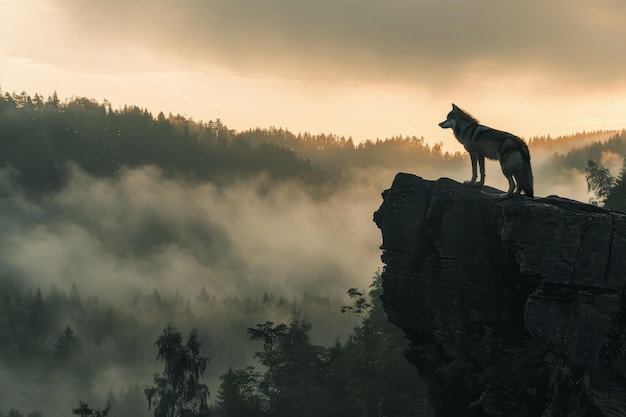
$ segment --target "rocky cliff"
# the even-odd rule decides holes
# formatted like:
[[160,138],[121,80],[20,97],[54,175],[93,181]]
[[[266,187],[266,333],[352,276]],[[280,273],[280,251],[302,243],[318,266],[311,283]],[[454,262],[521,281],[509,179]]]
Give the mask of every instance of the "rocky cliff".
[[626,416],[626,216],[586,204],[553,196],[534,199],[518,196],[505,200],[498,199],[499,191],[488,187],[477,189],[443,178],[436,181],[428,181],[410,174],[398,174],[389,190],[384,191],[382,205],[374,214],[374,220],[382,232],[383,288],[382,300],[389,319],[406,333],[409,344],[405,352],[407,358],[429,384],[429,398],[439,417],[472,415],[516,417],[597,416]]

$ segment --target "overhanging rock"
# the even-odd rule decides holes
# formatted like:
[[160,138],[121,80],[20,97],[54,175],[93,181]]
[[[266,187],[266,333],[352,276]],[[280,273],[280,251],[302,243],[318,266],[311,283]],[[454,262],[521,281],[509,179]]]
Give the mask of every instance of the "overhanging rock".
[[410,342],[405,355],[430,386],[430,400],[440,416],[484,415],[491,416],[626,416],[626,303],[623,298],[626,285],[626,215],[560,197],[530,198],[517,196],[506,200],[498,199],[500,191],[487,187],[480,189],[463,185],[445,178],[430,182],[412,174],[398,174],[389,190],[384,191],[382,205],[374,214],[374,220],[382,232],[383,303],[389,319],[405,332]]

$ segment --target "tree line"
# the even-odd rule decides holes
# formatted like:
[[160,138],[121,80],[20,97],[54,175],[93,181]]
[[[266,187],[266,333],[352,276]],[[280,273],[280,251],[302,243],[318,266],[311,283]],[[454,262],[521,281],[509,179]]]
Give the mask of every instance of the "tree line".
[[[92,297],[83,302],[75,285],[68,297],[56,289],[44,298],[39,290],[9,295],[8,291],[2,292],[2,321],[7,324],[0,341],[1,356],[20,369],[40,369],[35,383],[44,387],[37,398],[26,399],[24,407],[31,417],[54,415],[54,411],[45,407],[55,395],[65,397],[62,404],[71,404],[76,415],[149,416],[202,416],[209,415],[229,417],[250,416],[377,416],[382,406],[389,416],[411,401],[424,396],[424,388],[414,369],[403,357],[402,350],[406,342],[401,331],[388,322],[379,299],[382,292],[380,274],[376,273],[367,294],[354,288],[347,291],[351,302],[335,314],[352,314],[355,319],[355,327],[345,336],[328,345],[314,344],[311,336],[312,322],[285,300],[284,309],[291,308],[288,319],[280,322],[269,321],[240,327],[250,346],[250,364],[242,367],[232,366],[218,377],[219,386],[211,399],[202,377],[212,366],[211,358],[216,350],[229,348],[207,336],[206,330],[191,329],[186,340],[176,324],[170,322],[159,333],[155,321],[152,332],[141,331],[143,324]],[[94,392],[100,378],[115,361],[132,371],[136,363],[156,356],[164,370],[153,374],[152,384],[147,376],[142,381],[121,391]],[[166,311],[179,308],[188,317],[193,314],[188,303],[178,297],[166,300],[153,294],[148,301],[160,304],[161,317],[181,317]],[[114,337],[117,346],[104,355],[95,346],[113,342],[108,337]],[[0,409],[0,416],[19,417],[22,411]],[[212,297],[199,294],[200,302],[219,302]],[[146,334],[159,334],[153,347]],[[272,296],[267,295],[255,302],[271,303]],[[58,323],[72,323],[59,330]],[[182,325],[189,328],[190,320]],[[237,308],[253,302],[249,300]]]
[[111,175],[122,168],[155,165],[168,174],[192,179],[226,182],[263,173],[276,180],[295,179],[310,184],[326,183],[335,178],[337,170],[353,167],[382,166],[410,167],[420,164],[432,165],[442,161],[462,160],[461,153],[443,152],[441,142],[431,146],[421,137],[394,137],[382,139],[369,139],[357,144],[351,139],[331,134],[294,133],[282,128],[250,129],[240,132],[230,129],[219,119],[204,122],[180,115],[159,113],[156,117],[147,110],[130,104],[114,109],[109,101],[100,102],[83,97],[60,100],[55,92],[46,98],[36,93],[33,97],[25,93],[3,93],[0,89],[0,166],[14,168],[16,180],[27,190],[40,191],[58,190],[67,176],[68,164],[73,163],[89,174],[97,176]]
[[[293,179],[312,185],[339,185],[337,174],[354,168],[383,167],[399,170],[416,170],[446,173],[466,166],[466,152],[443,151],[443,143],[427,144],[423,137],[408,136],[368,139],[356,144],[352,138],[329,134],[294,133],[284,128],[253,128],[239,132],[229,128],[220,120],[196,121],[186,116],[160,113],[155,116],[147,110],[132,104],[114,109],[109,101],[100,102],[82,97],[60,100],[55,92],[50,96],[9,93],[0,91],[0,167],[10,167],[17,182],[28,191],[42,191],[57,190],[67,177],[69,164],[76,164],[87,173],[98,176],[112,175],[122,168],[155,165],[168,175],[181,176],[188,180],[207,180],[218,183],[264,174],[275,180]],[[598,160],[594,155],[599,146],[623,154],[625,150],[620,140],[588,142],[595,137],[604,137],[613,133],[619,137],[621,132],[596,131],[555,138],[549,136],[529,138],[528,142],[533,154],[554,152],[552,165],[564,170],[572,166],[584,173],[587,154],[593,154],[589,159]],[[582,144],[573,150],[559,153],[559,149],[578,143]]]
[[32,98],[24,93],[20,95],[6,93],[0,96],[0,165],[14,169],[18,182],[27,190],[42,191],[57,190],[66,178],[68,164],[73,163],[91,175],[100,176],[112,175],[121,168],[155,165],[169,175],[183,176],[187,179],[222,181],[263,173],[276,180],[293,178],[308,182],[315,182],[325,178],[323,173],[313,167],[311,162],[299,157],[290,149],[267,143],[252,146],[222,124],[220,120],[198,123],[181,116],[158,114],[156,118],[146,110],[135,106],[127,106],[114,110],[108,102],[101,103],[87,98],[74,98],[61,102],[55,93],[46,99],[38,95]]
[[221,382],[213,411],[216,416],[230,417],[257,416],[378,416],[382,408],[388,416],[396,415],[409,403],[424,396],[424,388],[413,367],[408,364],[401,351],[406,342],[402,333],[397,327],[388,322],[379,299],[382,291],[380,274],[376,274],[367,295],[352,287],[348,292],[353,303],[341,310],[359,317],[359,322],[344,342],[338,340],[331,346],[319,346],[311,343],[310,337],[311,323],[295,312],[287,323],[266,322],[247,329],[248,338],[262,348],[254,354],[264,371],[259,373],[253,366],[242,369],[231,369],[220,377]]

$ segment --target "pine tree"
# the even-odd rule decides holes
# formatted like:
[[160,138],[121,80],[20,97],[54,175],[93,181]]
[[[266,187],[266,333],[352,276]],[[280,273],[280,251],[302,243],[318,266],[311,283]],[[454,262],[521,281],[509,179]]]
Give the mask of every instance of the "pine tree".
[[221,417],[253,417],[262,415],[262,401],[257,391],[260,375],[253,367],[249,366],[244,369],[238,370],[233,370],[230,366],[227,373],[223,374],[219,378],[221,382],[216,401],[215,414]]

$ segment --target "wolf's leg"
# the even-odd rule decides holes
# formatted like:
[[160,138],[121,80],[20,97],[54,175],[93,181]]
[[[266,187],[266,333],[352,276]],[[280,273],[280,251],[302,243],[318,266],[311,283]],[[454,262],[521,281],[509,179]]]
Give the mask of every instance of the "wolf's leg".
[[[500,154],[500,160],[501,168],[504,175],[507,179],[509,184],[509,187],[506,193],[500,195],[500,198],[508,198],[513,192],[516,189],[516,184],[514,178],[515,166],[518,164],[513,155],[509,154]],[[518,184],[517,188],[519,188]]]
[[465,183],[463,184],[470,185],[474,185],[476,181],[477,175],[477,162],[476,155],[472,153],[470,153],[471,164],[472,170],[472,176],[471,180],[463,182]]
[[506,193],[501,194],[498,198],[505,199],[511,196],[516,187],[516,185],[514,181],[513,176],[510,174],[505,173],[505,175],[509,183],[509,187]]
[[522,190],[522,187],[520,183],[519,171],[523,164],[522,156],[519,152],[512,149],[509,142],[509,147],[505,148],[503,153],[502,151],[500,155],[500,162],[502,171],[509,183],[509,190],[500,197],[502,198],[508,198],[514,191],[518,196]]
[[484,183],[485,179],[485,158],[483,155],[479,155],[478,158],[478,163],[480,170],[480,179],[478,183],[476,184],[481,187]]

